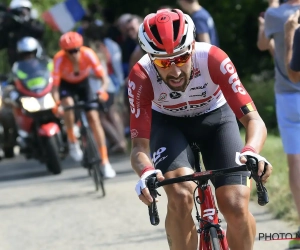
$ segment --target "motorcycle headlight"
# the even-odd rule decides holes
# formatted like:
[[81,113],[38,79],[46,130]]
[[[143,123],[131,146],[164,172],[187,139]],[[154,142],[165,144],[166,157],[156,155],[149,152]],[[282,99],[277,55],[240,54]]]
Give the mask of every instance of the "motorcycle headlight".
[[48,110],[54,108],[56,105],[54,100],[51,94],[49,93],[44,96],[40,98],[30,97],[21,97],[20,99],[23,109],[24,109],[29,112],[35,112],[44,110]]

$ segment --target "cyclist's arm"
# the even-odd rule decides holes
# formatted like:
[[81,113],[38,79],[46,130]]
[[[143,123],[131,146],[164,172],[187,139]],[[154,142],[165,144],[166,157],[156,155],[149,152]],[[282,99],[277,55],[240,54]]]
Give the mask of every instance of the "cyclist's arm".
[[61,69],[62,57],[58,55],[54,57],[53,61],[53,65],[52,74],[53,82],[52,95],[56,103],[60,102],[59,87],[61,79]]
[[239,78],[236,70],[234,65],[226,53],[222,50],[214,46],[211,47],[209,54],[208,65],[211,77],[214,82],[219,85],[229,105],[237,117],[244,126],[246,130],[246,146],[250,146],[258,154],[261,150],[265,141],[267,133],[265,125],[263,121],[257,111],[255,105],[247,91],[246,91]]
[[143,170],[148,167],[153,168],[153,166],[150,154],[150,148],[149,143],[151,127],[152,111],[151,106],[154,94],[153,93],[152,85],[148,76],[144,69],[143,69],[137,62],[130,73],[128,83],[128,95],[130,106],[131,113],[130,116],[130,127],[132,142],[131,160],[132,166],[136,173],[140,176]]
[[149,167],[153,165],[152,162],[150,152],[150,146],[149,139],[141,138],[133,138],[132,141],[131,159],[131,163],[132,167],[136,173],[140,176],[145,167]]

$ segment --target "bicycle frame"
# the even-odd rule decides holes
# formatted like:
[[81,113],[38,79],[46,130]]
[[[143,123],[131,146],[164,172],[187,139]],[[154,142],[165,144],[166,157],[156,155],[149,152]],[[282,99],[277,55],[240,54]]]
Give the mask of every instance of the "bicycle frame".
[[[93,137],[84,108],[86,107],[86,103],[80,102],[72,106],[66,107],[65,106],[64,110],[68,110],[72,109],[79,110],[77,114],[81,125],[81,138],[84,154],[82,163],[84,167],[88,169],[89,175],[93,176],[94,182],[96,187],[96,191],[100,190],[99,189],[99,184],[101,187],[103,196],[105,196],[105,191],[103,181],[103,176],[100,169],[101,157],[99,154],[95,140]],[[90,102],[100,102],[96,99]]]
[[[200,235],[199,240],[199,250],[211,250],[209,228],[211,227],[215,227],[218,235],[220,247],[221,250],[227,250],[229,249],[225,233],[225,230],[221,228],[219,223],[221,222],[218,216],[218,210],[215,201],[215,197],[212,192],[211,187],[207,182],[199,184],[199,181],[197,187],[198,195],[198,199],[195,199],[194,202],[197,214],[196,218],[199,224],[199,228],[196,232]],[[193,150],[194,155],[195,159],[195,167],[198,172],[202,172],[200,161],[199,150],[195,144]],[[200,217],[197,207],[197,203],[200,205],[201,215]],[[195,192],[194,195],[195,198]]]
[[220,249],[223,250],[227,250],[229,249],[225,234],[225,230],[221,228],[219,223],[221,222],[218,216],[218,210],[215,203],[214,196],[212,192],[211,188],[209,184],[205,184],[197,187],[198,195],[198,200],[195,201],[195,206],[197,206],[196,203],[200,204],[201,216],[199,214],[196,208],[197,213],[196,217],[199,223],[199,229],[196,231],[200,234],[199,241],[199,250],[211,250],[209,231],[209,227],[216,227],[217,233],[219,239]]

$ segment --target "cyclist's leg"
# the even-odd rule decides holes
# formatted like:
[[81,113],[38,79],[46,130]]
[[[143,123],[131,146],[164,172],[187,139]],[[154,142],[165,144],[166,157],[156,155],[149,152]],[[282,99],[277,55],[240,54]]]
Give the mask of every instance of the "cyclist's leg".
[[[245,171],[224,176],[217,177],[212,181],[216,189],[216,195],[218,206],[227,223],[227,232],[226,234],[230,249],[235,250],[248,250],[253,249],[254,240],[255,240],[256,227],[254,218],[248,209],[250,194],[250,181],[248,177],[249,173]],[[209,170],[232,167],[236,166],[235,159],[235,153],[241,151],[243,144],[241,140],[238,126],[234,115],[228,105],[224,105],[214,114],[210,118],[210,123],[214,124],[210,139],[201,143],[201,151],[205,167]]]
[[[169,122],[159,118],[164,116],[154,111],[153,110],[152,121],[152,129],[150,141],[151,155],[156,168],[161,170],[165,178],[171,178],[193,173],[192,167],[194,159],[193,160],[193,155],[187,141],[182,133],[173,122]],[[193,192],[195,188],[195,184],[192,182],[185,182],[176,184],[170,185],[164,187],[168,198],[168,203],[166,220],[165,224],[166,232],[170,249],[175,250],[195,250],[197,246],[197,234],[195,225],[191,213],[194,205],[193,198]]]
[[[108,178],[112,178],[115,177],[116,173],[112,167],[109,161],[106,143],[106,139],[104,131],[102,125],[100,121],[99,109],[99,105],[96,103],[91,103],[87,106],[86,110],[88,121],[91,128],[93,132],[95,140],[98,146],[100,155],[101,155],[104,177]],[[96,98],[96,94],[91,92],[91,90],[88,84],[87,83],[85,84],[81,84],[81,90],[79,96],[80,100],[87,102],[88,102],[95,99]]]
[[[73,110],[69,110],[64,112],[64,123],[66,128],[69,144],[69,152],[71,157],[76,161],[81,161],[83,156],[82,149],[81,151],[80,146],[74,133],[74,127],[75,117],[74,112]],[[77,86],[73,85],[70,84],[62,80],[60,86],[60,99],[63,106],[70,106],[74,105],[73,94],[76,89]]]

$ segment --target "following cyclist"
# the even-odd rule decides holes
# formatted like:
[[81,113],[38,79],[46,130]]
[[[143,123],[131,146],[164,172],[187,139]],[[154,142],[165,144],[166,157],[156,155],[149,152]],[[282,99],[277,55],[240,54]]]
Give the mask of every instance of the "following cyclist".
[[[89,102],[95,99],[97,94],[102,102],[106,101],[108,96],[106,90],[108,83],[108,78],[97,56],[93,50],[87,47],[83,46],[83,38],[78,32],[67,32],[61,36],[59,43],[61,49],[54,57],[54,61],[53,82],[54,80],[53,95],[55,101],[63,106],[69,106],[74,105],[74,97],[77,96],[79,101]],[[104,177],[109,178],[113,178],[116,174],[109,161],[106,145],[105,135],[100,121],[98,109],[98,103],[89,103],[86,109],[88,121],[93,131],[95,139],[99,147],[99,152],[101,156]],[[73,130],[74,126],[74,112],[72,110],[64,112],[64,119],[68,137],[70,154],[75,161],[81,161],[83,157],[83,153],[78,142]],[[98,93],[94,93],[92,91],[89,84],[89,77],[91,72],[103,82],[102,86]]]
[[[236,152],[240,152],[240,160],[243,165],[247,161],[245,156],[250,155],[255,157],[259,162],[259,169],[258,174],[265,183],[272,171],[272,166],[266,159],[259,155],[267,135],[265,124],[259,115],[251,98],[243,86],[239,78],[234,65],[225,52],[219,48],[210,44],[202,42],[195,42],[195,26],[190,17],[177,9],[171,10],[160,10],[145,17],[143,24],[139,27],[139,41],[142,48],[147,54],[138,61],[130,72],[128,83],[128,93],[131,112],[131,130],[132,146],[131,159],[132,167],[140,177],[136,187],[136,191],[141,201],[148,205],[153,201],[144,183],[147,178],[155,173],[159,181],[193,173],[193,165],[194,159],[190,145],[196,143],[200,150],[206,170],[211,170],[236,166],[235,158]],[[227,223],[227,237],[230,249],[235,250],[248,250],[253,249],[256,229],[255,219],[248,209],[250,194],[250,188],[249,171],[244,171],[217,177],[211,181],[215,187],[218,206]],[[191,214],[193,207],[193,192],[197,184],[187,182],[163,187],[168,197],[167,213],[165,226],[169,245],[171,250],[195,250],[197,246],[197,231]],[[241,140],[236,116],[246,129],[246,141],[244,146]],[[266,164],[265,174],[262,175],[264,164]]]

